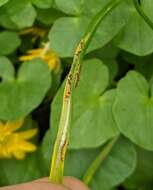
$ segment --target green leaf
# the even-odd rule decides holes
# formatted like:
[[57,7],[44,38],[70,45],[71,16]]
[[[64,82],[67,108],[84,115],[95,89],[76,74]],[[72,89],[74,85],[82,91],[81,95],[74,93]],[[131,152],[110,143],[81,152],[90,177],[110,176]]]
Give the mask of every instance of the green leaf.
[[34,153],[29,156],[25,157],[27,158],[23,160],[18,161],[20,160],[11,159],[9,160],[0,160],[0,186],[2,186],[13,185],[30,181],[40,178],[44,174],[42,174],[39,162],[39,158],[37,153]]
[[3,7],[0,7],[0,25],[5,28],[8,29],[14,29],[12,30],[16,29],[15,30],[18,28],[15,23],[11,20],[6,10],[5,6],[1,6]]
[[[136,165],[137,158],[136,151],[132,143],[126,139],[122,137],[120,137],[118,141],[114,146],[112,150],[104,162],[103,162],[98,170],[95,175],[90,185],[91,189],[94,190],[100,190],[98,189],[108,190],[123,182],[126,178],[132,174],[135,169]],[[69,150],[67,156],[66,155],[65,172],[64,176],[73,176],[82,179],[85,173],[98,154],[100,153],[102,147],[99,148],[93,149]],[[46,168],[46,172],[47,174],[49,169],[48,167],[50,163],[50,158],[54,143],[52,138],[51,137],[51,131],[48,131],[45,137],[41,148],[41,152],[40,154],[42,158],[42,162],[44,163],[44,167]]]
[[124,186],[128,188],[129,189],[138,189],[147,190],[151,190],[153,186],[153,172],[152,174],[153,168],[153,152],[151,151],[147,151],[143,149],[137,148],[137,155],[138,160],[136,169],[132,175],[125,181]]
[[4,32],[0,32],[0,55],[7,55],[11,53],[15,50],[16,50],[17,46],[18,48],[21,43],[20,39],[17,34],[18,33],[7,31],[2,31]]
[[118,85],[117,91],[116,100],[113,107],[113,111],[116,122],[120,130],[126,137],[130,138],[133,142],[142,147],[149,150],[153,150],[153,103],[152,92],[153,88],[148,86],[149,85],[145,79],[142,75],[134,71],[130,71],[123,79],[121,79]]
[[56,20],[61,17],[66,15],[60,11],[50,8],[51,9],[37,9],[37,20],[44,24],[48,26],[52,25],[55,21]]
[[[109,76],[107,67],[99,60],[94,59],[85,62],[82,69],[81,73],[81,77],[79,85],[74,94],[73,105],[74,110],[71,124],[70,143],[70,148],[76,148],[74,149],[83,148],[87,148],[96,147],[101,145],[111,138],[118,134],[118,130],[113,118],[111,109],[115,94],[115,90],[110,90],[106,92],[105,91],[109,83]],[[51,124],[52,128],[52,138],[55,138],[59,122],[60,115],[63,90],[64,85],[62,85],[62,88],[58,91],[57,95],[52,104]]]
[[0,0],[0,6],[1,6],[7,3],[9,0]]
[[35,20],[36,16],[36,12],[34,8],[29,0],[12,0],[8,2],[5,6],[6,9],[10,17],[10,18],[19,28],[28,27],[32,26]]
[[110,76],[110,81],[111,83],[116,76],[118,72],[118,65],[115,59],[116,59],[117,56],[119,52],[119,49],[116,47],[111,43],[110,43],[108,44],[102,48],[98,49],[94,51],[93,51],[87,55],[87,58],[97,58],[103,61],[104,61],[104,63],[108,68]]
[[[116,40],[115,40],[118,47],[132,53],[136,55],[142,56],[147,55],[153,52],[153,31],[143,19],[137,12],[135,8],[133,6],[132,10],[132,14],[131,17],[128,22],[126,26],[119,36],[118,36]],[[141,4],[142,8],[149,18],[153,21],[153,5],[152,0],[144,0],[146,1],[141,1]]]
[[90,187],[94,190],[100,190],[98,189],[108,190],[113,187],[121,183],[131,174],[132,174],[135,168],[136,164],[136,152],[133,146],[130,142],[125,139],[121,138],[116,144],[112,150],[111,152],[98,170],[91,183]]
[[32,0],[32,3],[38,7],[38,8],[42,8],[46,9],[52,7],[53,3],[53,0]]
[[11,63],[8,59],[4,57],[0,57],[0,76],[2,80],[0,83],[0,100],[1,104],[0,109],[0,119],[5,120],[14,120],[21,117],[25,117],[28,114],[40,104],[45,96],[50,86],[51,81],[50,77],[50,73],[46,63],[38,59],[31,61],[22,64],[16,76],[18,77],[15,77],[13,65]]
[[[50,41],[50,45],[59,55],[63,57],[67,57],[72,56],[77,45],[82,36],[86,30],[90,21],[95,14],[103,7],[109,2],[106,0],[103,1],[99,0],[85,0],[81,1],[81,0],[77,1],[73,0],[69,1],[65,0],[56,0],[57,7],[62,11],[71,15],[73,15],[73,17],[64,17],[57,20],[53,26],[50,32],[49,37]],[[125,1],[124,1],[119,5],[103,20],[92,41],[88,50],[89,51],[99,48],[103,46],[111,40],[123,27],[126,23],[129,15],[130,13],[129,5],[130,4]],[[65,44],[69,44],[66,47]]]

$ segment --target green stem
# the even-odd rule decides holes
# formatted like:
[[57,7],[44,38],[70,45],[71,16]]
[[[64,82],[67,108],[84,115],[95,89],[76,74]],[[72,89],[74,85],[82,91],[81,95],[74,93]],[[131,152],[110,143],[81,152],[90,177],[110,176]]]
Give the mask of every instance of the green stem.
[[62,107],[59,125],[58,131],[53,150],[52,158],[50,175],[49,180],[55,183],[61,184],[63,181],[64,166],[65,156],[69,139],[69,131],[71,112],[71,105],[72,93],[73,91],[77,86],[79,79],[80,73],[80,69],[84,56],[92,38],[101,22],[109,13],[113,9],[122,1],[120,0],[112,0],[99,12],[98,12],[92,20],[88,27],[87,31],[81,40],[75,51],[74,57],[71,68],[66,81],[63,97]]
[[146,15],[141,6],[139,2],[137,1],[139,0],[133,0],[134,4],[136,9],[139,14],[150,27],[153,31],[153,23],[150,18]]
[[113,138],[114,139],[110,141],[102,150],[90,166],[86,172],[83,178],[83,182],[87,185],[89,185],[98,169],[102,163],[106,158],[111,151],[113,147],[117,141],[119,137],[118,135],[117,137]]

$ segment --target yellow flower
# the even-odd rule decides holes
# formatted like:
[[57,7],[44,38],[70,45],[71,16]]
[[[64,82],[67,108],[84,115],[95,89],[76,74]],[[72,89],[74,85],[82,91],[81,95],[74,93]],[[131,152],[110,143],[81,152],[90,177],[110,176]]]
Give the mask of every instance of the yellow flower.
[[60,60],[58,56],[57,57],[56,53],[49,49],[48,44],[47,44],[42,48],[41,48],[30,50],[27,52],[27,55],[24,55],[19,58],[20,61],[28,61],[36,58],[40,58],[46,62],[47,63],[50,70],[54,70],[57,73],[60,69]]
[[47,30],[43,28],[35,27],[30,27],[32,28],[28,28],[23,30],[18,33],[21,35],[25,35],[30,34],[34,36],[32,39],[32,42],[35,42],[39,37],[42,38],[47,34]]
[[24,159],[26,155],[26,153],[30,152],[34,152],[36,150],[36,146],[26,140],[30,139],[37,134],[37,129],[32,129],[24,131],[16,132],[16,130],[20,129],[23,124],[24,121],[22,120],[18,120],[13,122],[8,122],[4,123],[0,122],[0,158],[10,158],[14,157],[17,159]]

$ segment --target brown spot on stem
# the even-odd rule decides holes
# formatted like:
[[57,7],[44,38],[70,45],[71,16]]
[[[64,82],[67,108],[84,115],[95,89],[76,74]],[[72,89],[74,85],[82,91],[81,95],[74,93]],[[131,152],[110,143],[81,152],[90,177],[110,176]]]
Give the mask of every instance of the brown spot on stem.
[[65,159],[65,155],[67,150],[68,143],[68,139],[66,138],[61,148],[61,160],[63,163]]
[[75,85],[75,89],[77,87],[80,79],[81,65],[79,63],[78,68],[78,69],[76,73]]
[[75,56],[79,57],[79,56],[81,52],[84,47],[84,40],[82,39],[79,44],[76,50],[75,55]]
[[71,93],[71,87],[72,79],[72,75],[70,73],[68,76],[66,87],[65,98],[68,99],[70,97]]

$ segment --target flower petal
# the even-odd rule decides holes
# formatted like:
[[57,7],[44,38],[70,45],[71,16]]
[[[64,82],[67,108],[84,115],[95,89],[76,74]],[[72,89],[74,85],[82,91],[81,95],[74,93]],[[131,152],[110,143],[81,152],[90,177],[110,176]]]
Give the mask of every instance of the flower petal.
[[35,129],[31,129],[26,131],[20,132],[19,132],[16,134],[20,137],[19,138],[26,140],[29,139],[33,137],[38,133],[38,129],[36,127]]
[[5,125],[6,130],[7,128],[7,131],[13,132],[22,127],[23,123],[24,123],[24,119],[19,119],[21,120],[17,120],[12,122],[7,122]]
[[20,56],[19,59],[21,61],[29,61],[35,58],[38,58],[40,56],[38,55],[37,55],[33,54],[35,55],[30,54],[28,55]]
[[28,152],[33,152],[37,149],[36,145],[35,145],[31,143],[26,141],[22,141],[21,143],[20,141],[19,148],[22,150]]
[[24,159],[26,155],[24,151],[18,150],[17,150],[13,152],[14,157],[19,160],[23,160]]

